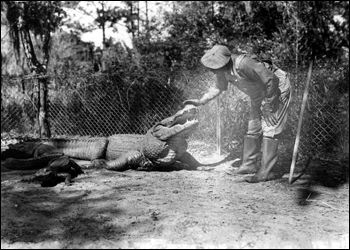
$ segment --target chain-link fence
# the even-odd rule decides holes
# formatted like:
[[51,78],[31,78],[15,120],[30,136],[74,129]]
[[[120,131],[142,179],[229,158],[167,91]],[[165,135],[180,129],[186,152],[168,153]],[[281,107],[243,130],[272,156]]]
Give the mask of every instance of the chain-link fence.
[[[57,75],[51,75],[48,87],[48,118],[52,136],[70,136],[74,135],[87,136],[108,136],[114,134],[125,134],[130,133],[143,134],[157,122],[172,115],[182,107],[182,102],[194,92],[189,84],[185,73],[175,77],[164,73],[150,72],[138,75],[134,74],[132,78],[115,74],[81,74],[72,72],[67,74]],[[1,126],[2,138],[28,136],[37,137],[37,102],[35,92],[35,77],[2,77],[2,99]],[[200,114],[199,120],[207,119],[207,122],[201,122],[200,128],[193,136],[193,141],[200,141],[206,144],[215,144],[215,119],[205,118],[208,111]],[[212,110],[217,107],[210,105],[202,110]],[[208,79],[202,79],[205,83]]]
[[[310,86],[307,105],[303,121],[301,133],[300,154],[302,156],[312,155],[317,158],[332,158],[349,156],[349,106],[348,83],[348,72],[340,67],[336,68],[330,67],[326,69],[320,67],[314,71]],[[299,84],[295,97],[294,104],[297,108],[296,111],[300,112],[301,99],[304,91],[304,86]],[[292,113],[292,121],[297,122],[299,117]],[[345,73],[346,75],[341,75]]]
[[[212,74],[207,72],[176,72],[172,75],[151,71],[130,77],[116,74],[87,74],[71,73],[51,76],[48,93],[49,113],[49,120],[52,136],[78,135],[83,136],[104,136],[123,133],[132,133],[143,134],[157,122],[171,115],[178,110],[185,99],[200,97],[214,79]],[[329,69],[323,71],[317,70],[312,79],[307,109],[304,117],[299,152],[301,156],[316,152],[320,154],[335,154],[339,152],[348,152],[348,119],[349,113],[348,96],[339,89],[339,82],[333,71]],[[221,152],[228,152],[241,146],[243,137],[247,129],[250,99],[232,86],[220,98],[219,102],[213,101],[200,108],[200,125],[197,131],[190,139],[190,147],[200,147],[205,145],[207,149],[215,151],[220,147]],[[34,83],[36,79],[29,77],[22,78],[18,77],[10,78],[2,77],[1,96],[1,127],[2,139],[10,137],[27,136],[37,136],[36,123],[37,116]],[[295,75],[290,76],[293,87],[293,98],[289,121],[286,127],[281,141],[283,150],[282,154],[291,159],[299,117],[306,76],[300,74],[297,81]]]

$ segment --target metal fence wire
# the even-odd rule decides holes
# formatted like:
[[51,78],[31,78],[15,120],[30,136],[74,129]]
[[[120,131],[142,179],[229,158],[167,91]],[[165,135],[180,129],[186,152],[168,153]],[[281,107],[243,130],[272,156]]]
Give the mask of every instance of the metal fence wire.
[[[344,92],[342,86],[346,86],[349,82],[338,82],[335,70],[330,69],[328,70],[323,70],[322,74],[317,73],[313,75],[313,78],[310,87],[310,91],[307,106],[306,114],[304,118],[302,129],[302,143],[300,146],[302,153],[312,155],[317,158],[333,158],[342,154],[349,154],[349,97],[348,92]],[[301,92],[297,97],[300,96]]]
[[[193,92],[187,85],[187,81],[181,77],[172,77],[168,75],[151,72],[147,74],[133,75],[132,79],[115,74],[76,74],[72,73],[61,75],[51,75],[48,87],[48,104],[49,120],[52,136],[107,136],[115,134],[125,134],[130,133],[143,134],[157,122],[172,115],[181,108],[186,96]],[[34,85],[36,79],[32,77],[2,77],[1,127],[2,139],[27,135],[37,138],[36,118],[37,114]],[[215,136],[210,129],[204,128],[210,126],[214,126],[213,121],[203,126],[193,136],[194,140],[210,144],[215,143]],[[199,119],[203,119],[205,115],[201,111]],[[212,107],[204,107],[205,110]]]
[[[117,74],[88,74],[70,73],[50,76],[50,83],[48,87],[49,120],[52,136],[105,136],[130,133],[143,134],[157,122],[173,114],[180,108],[183,101],[190,98],[199,98],[214,80],[213,75],[207,72],[176,72],[172,75],[152,71],[130,77]],[[348,96],[337,89],[338,83],[331,81],[332,77],[331,72],[324,72],[313,76],[306,113],[304,117],[299,152],[301,156],[311,153],[310,149],[319,154],[335,154],[340,151],[348,151],[348,118],[349,111]],[[204,106],[200,107],[199,117],[200,125],[198,129],[190,139],[189,147],[199,147],[204,145],[211,150],[216,150],[219,137],[222,152],[226,153],[242,145],[242,141],[247,129],[250,101],[248,97],[231,86],[220,98],[220,104],[213,101]],[[36,79],[32,77],[8,77],[2,76],[1,95],[1,130],[2,140],[26,135],[37,137],[36,120],[37,115],[34,84]],[[282,142],[285,154],[292,155],[293,147],[300,113],[300,109],[304,88],[304,81],[303,76],[297,76],[302,81],[296,82],[296,76],[291,75],[291,81],[293,85],[293,98],[289,121],[283,134]],[[221,135],[216,132],[218,123],[221,127]]]

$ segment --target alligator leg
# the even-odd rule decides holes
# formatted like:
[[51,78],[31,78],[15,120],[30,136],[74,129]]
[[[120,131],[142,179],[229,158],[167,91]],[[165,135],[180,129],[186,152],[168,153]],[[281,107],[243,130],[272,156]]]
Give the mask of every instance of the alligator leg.
[[178,162],[179,161],[182,163],[187,164],[190,168],[191,169],[195,170],[198,167],[204,165],[204,164],[199,163],[190,153],[186,152],[182,154],[181,157],[178,158]]
[[57,173],[56,176],[61,179],[65,178],[64,179],[64,181],[67,186],[70,185],[71,185],[71,183],[72,177],[70,173],[62,172],[61,173]]
[[124,171],[129,169],[134,166],[141,166],[141,169],[150,163],[141,152],[137,151],[129,151],[117,159],[116,160],[106,161],[103,163],[105,164],[103,167],[109,170],[120,171]]

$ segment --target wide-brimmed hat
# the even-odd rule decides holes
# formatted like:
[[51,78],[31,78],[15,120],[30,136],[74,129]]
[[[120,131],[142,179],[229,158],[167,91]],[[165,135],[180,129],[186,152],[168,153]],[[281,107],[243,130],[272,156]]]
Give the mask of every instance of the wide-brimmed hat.
[[218,69],[226,65],[229,61],[231,57],[231,54],[229,50],[226,46],[222,45],[215,45],[212,49],[208,50],[205,54],[201,59],[202,64],[206,67],[209,68],[214,69]]

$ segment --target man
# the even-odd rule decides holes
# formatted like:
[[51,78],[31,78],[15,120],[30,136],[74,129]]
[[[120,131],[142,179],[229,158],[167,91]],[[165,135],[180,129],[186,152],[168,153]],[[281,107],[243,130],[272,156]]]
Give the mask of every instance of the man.
[[[254,183],[276,179],[282,176],[272,171],[276,164],[278,155],[278,139],[276,138],[282,131],[287,119],[287,112],[291,97],[291,92],[288,74],[275,66],[269,59],[262,61],[258,59],[255,55],[241,54],[231,54],[227,47],[222,45],[216,45],[206,53],[201,59],[202,64],[216,74],[217,80],[215,85],[211,87],[200,99],[194,99],[186,100],[183,104],[203,105],[220,95],[223,91],[227,90],[228,83],[231,83],[251,98],[251,104],[250,119],[248,125],[248,131],[244,139],[242,164],[238,169],[234,171],[234,174],[256,174],[246,179],[247,182]],[[256,166],[256,162],[258,155],[262,150],[262,157],[260,169]]]

